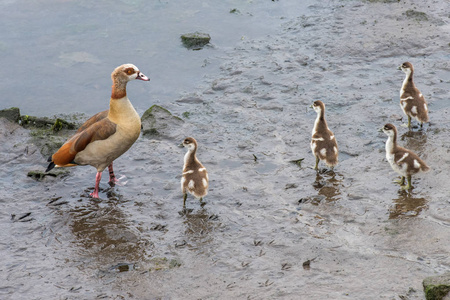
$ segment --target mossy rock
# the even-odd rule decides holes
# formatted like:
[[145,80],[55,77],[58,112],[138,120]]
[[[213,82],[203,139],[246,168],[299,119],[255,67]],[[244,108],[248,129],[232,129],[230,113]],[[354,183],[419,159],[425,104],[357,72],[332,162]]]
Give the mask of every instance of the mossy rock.
[[19,121],[20,117],[20,109],[16,107],[13,107],[11,108],[0,110],[0,118],[5,118],[10,121],[13,122],[17,123]]
[[177,138],[182,130],[184,123],[184,121],[180,118],[171,114],[168,110],[158,105],[152,105],[143,115],[141,119],[143,134],[145,136],[155,138]]
[[427,21],[429,20],[427,15],[426,13],[417,11],[410,9],[405,12],[405,14],[408,18],[412,18],[416,20],[417,21]]
[[28,128],[39,128],[50,129],[55,132],[63,129],[67,129],[71,130],[76,128],[77,126],[76,124],[69,122],[59,118],[53,119],[46,117],[37,117],[25,115],[21,115],[20,118],[20,122],[23,127]]
[[445,273],[445,274],[437,276],[428,277],[423,280],[423,284],[426,300],[439,300],[450,299],[450,273]]
[[186,48],[191,49],[197,50],[200,49],[209,43],[211,39],[210,35],[205,33],[197,32],[193,32],[195,33],[189,33],[181,35],[181,39],[183,44]]

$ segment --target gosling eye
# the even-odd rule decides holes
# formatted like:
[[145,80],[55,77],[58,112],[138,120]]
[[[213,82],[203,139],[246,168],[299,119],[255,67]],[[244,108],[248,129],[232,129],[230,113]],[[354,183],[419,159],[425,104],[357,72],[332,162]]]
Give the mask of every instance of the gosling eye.
[[126,69],[125,71],[127,75],[131,75],[135,73],[134,69],[130,68]]

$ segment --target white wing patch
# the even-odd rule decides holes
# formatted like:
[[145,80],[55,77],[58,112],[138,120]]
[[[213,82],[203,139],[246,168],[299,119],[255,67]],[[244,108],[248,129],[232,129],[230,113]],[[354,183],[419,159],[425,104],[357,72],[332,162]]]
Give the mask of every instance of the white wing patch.
[[411,109],[411,111],[413,114],[417,114],[417,106],[413,106]]
[[194,173],[194,170],[189,170],[185,172],[184,171],[183,175],[190,174]]
[[415,158],[414,161],[414,166],[417,170],[418,169],[422,166],[421,165]]
[[202,179],[203,185],[206,189],[208,185],[208,184],[207,180],[204,178]]
[[320,137],[321,138],[312,138],[312,141],[324,141],[324,138]]
[[194,180],[190,180],[188,184],[188,188],[190,189],[194,189],[195,188],[195,184]]
[[326,148],[322,148],[319,152],[322,156],[326,156],[327,150]]
[[206,171],[206,168],[202,167],[204,168],[199,168],[198,171],[201,172]]
[[332,140],[336,137],[333,135],[332,135],[330,136],[330,140]]
[[334,151],[336,155],[338,154],[338,150],[337,147],[334,147]]
[[407,156],[408,158],[409,153],[405,153],[398,161],[397,163],[399,163],[403,161]]

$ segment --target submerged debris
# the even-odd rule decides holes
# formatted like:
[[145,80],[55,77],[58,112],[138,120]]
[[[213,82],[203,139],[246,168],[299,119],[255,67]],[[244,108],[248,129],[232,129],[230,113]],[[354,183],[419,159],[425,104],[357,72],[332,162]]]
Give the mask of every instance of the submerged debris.
[[428,21],[428,17],[426,13],[417,11],[410,9],[404,13],[408,18],[412,18],[416,20],[417,21]]
[[302,161],[306,158],[302,158],[295,160],[291,160],[290,162],[295,164],[301,168],[302,167],[301,163],[302,165]]

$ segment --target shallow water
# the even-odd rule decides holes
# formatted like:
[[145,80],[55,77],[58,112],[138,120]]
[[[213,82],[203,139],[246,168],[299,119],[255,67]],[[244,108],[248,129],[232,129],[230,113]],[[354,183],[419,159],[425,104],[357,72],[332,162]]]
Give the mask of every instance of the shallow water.
[[[171,1],[144,1],[140,0],[104,1],[30,1],[19,0],[15,1],[3,1],[0,5],[0,15],[3,25],[3,32],[0,41],[0,64],[4,66],[0,86],[3,96],[0,103],[2,107],[19,106],[24,114],[46,116],[68,112],[82,112],[90,115],[107,108],[111,83],[110,75],[116,66],[126,63],[133,63],[152,80],[150,84],[130,84],[129,94],[138,111],[143,112],[154,103],[170,103],[177,99],[181,93],[188,92],[197,87],[206,74],[218,73],[218,67],[225,52],[233,48],[239,41],[263,36],[277,32],[282,17],[296,16],[306,10],[308,0],[299,6],[292,1],[285,3],[258,3],[229,0],[212,4],[207,1],[197,0],[185,2]],[[202,31],[211,34],[211,45],[200,51],[189,51],[182,46],[180,35],[196,31]],[[237,13],[230,13],[235,8]]]
[[[143,110],[157,101],[186,122],[182,128],[174,128],[170,136],[159,139],[140,138],[130,150],[115,162],[115,171],[126,176],[126,185],[110,188],[103,179],[100,201],[87,197],[93,187],[95,169],[88,167],[72,168],[67,176],[36,181],[25,176],[30,169],[44,169],[45,160],[28,138],[28,130],[2,122],[0,154],[2,186],[0,190],[1,250],[4,260],[0,280],[0,295],[6,299],[28,298],[43,299],[274,299],[424,299],[421,283],[424,277],[450,271],[449,247],[450,227],[449,177],[450,149],[449,100],[448,3],[439,1],[427,4],[418,1],[393,3],[350,1],[328,1],[308,3],[297,15],[290,9],[270,32],[212,49],[185,53],[210,56],[211,63],[186,88],[186,94],[174,89],[166,99],[155,76],[148,85],[135,83],[129,85],[130,99]],[[413,177],[413,191],[403,192],[392,180],[397,177],[385,159],[384,144],[387,136],[377,131],[389,121],[399,128],[399,143],[419,154],[432,168],[430,173]],[[190,134],[199,141],[199,158],[208,169],[210,176],[210,191],[202,208],[196,199],[188,198],[187,213],[183,214],[179,183],[184,150],[177,145]],[[317,98],[326,103],[328,124],[335,134],[340,148],[340,162],[334,171],[322,170],[318,174],[308,167],[315,163],[308,147],[315,114],[308,106]],[[429,102],[431,123],[410,132],[403,128],[398,96],[403,74],[396,67],[407,59],[415,65],[417,85]],[[428,21],[412,17],[408,10],[427,13]],[[85,63],[69,69],[91,69],[93,64]],[[138,101],[147,94],[152,95],[147,106]],[[290,161],[304,158],[300,167]],[[280,1],[274,3],[270,5],[294,5]],[[260,20],[254,26],[269,26]],[[236,17],[254,19],[244,13]],[[106,80],[98,90],[109,84]]]

